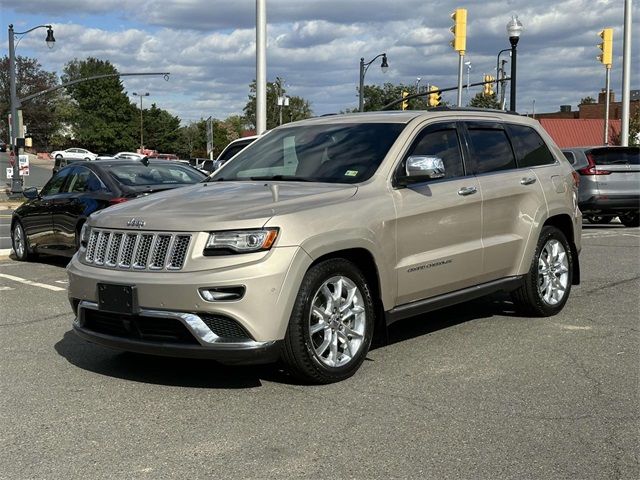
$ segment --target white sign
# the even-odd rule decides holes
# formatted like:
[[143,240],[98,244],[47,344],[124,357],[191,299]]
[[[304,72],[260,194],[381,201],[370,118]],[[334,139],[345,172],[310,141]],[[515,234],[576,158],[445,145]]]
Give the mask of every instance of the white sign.
[[20,176],[29,176],[29,159],[28,155],[19,155],[19,166]]
[[11,167],[7,167],[6,170],[6,177],[7,179],[11,179],[13,175],[13,168]]

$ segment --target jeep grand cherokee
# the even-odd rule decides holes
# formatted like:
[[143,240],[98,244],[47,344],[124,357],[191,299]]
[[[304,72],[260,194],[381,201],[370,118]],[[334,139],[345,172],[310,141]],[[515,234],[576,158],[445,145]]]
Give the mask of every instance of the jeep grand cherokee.
[[577,206],[576,173],[537,121],[503,112],[450,110],[418,112],[386,112],[322,117],[289,124],[267,133],[203,183],[119,205],[92,215],[83,228],[81,248],[68,266],[70,300],[76,313],[74,332],[91,342],[119,349],[153,354],[213,358],[228,362],[266,362],[281,357],[294,375],[307,381],[325,383],[347,378],[358,369],[368,352],[374,332],[397,320],[498,291],[510,291],[516,305],[529,316],[551,316],[563,309],[573,284],[579,283],[581,216]]

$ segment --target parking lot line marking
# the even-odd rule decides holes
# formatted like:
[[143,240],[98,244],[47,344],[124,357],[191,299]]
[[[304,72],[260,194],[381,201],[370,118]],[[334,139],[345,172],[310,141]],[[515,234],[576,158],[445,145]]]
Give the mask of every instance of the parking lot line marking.
[[0,273],[0,278],[4,278],[28,285],[35,286],[47,289],[54,291],[64,291],[67,289],[59,287],[36,282],[11,275],[5,274]]
[[5,291],[14,290],[14,288],[12,287],[4,286],[0,286],[0,291]]
[[12,216],[13,215],[0,214],[0,218],[11,218]]

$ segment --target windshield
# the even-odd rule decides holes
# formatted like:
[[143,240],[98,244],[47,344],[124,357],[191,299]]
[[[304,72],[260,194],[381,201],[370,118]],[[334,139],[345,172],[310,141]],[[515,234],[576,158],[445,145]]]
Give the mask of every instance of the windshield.
[[111,164],[108,169],[109,174],[118,182],[127,186],[167,185],[184,184],[192,184],[201,181],[205,176],[199,172],[193,169],[184,167],[178,164],[170,163],[170,161],[165,161],[161,164],[151,164],[147,166],[143,164],[122,164],[124,165]]
[[358,123],[352,124],[308,125],[287,128],[271,132],[242,150],[235,158],[211,177],[210,181],[247,180],[277,180],[310,181],[336,183],[357,183],[369,179],[375,172],[399,134],[404,128],[406,124],[394,123]]

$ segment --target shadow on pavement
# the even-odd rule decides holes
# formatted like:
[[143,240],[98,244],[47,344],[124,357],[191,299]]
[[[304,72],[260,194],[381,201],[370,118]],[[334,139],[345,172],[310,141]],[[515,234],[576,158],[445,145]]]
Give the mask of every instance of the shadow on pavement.
[[[56,352],[77,367],[99,374],[138,382],[162,385],[198,388],[219,388],[232,389],[253,388],[262,386],[262,380],[283,384],[296,385],[302,384],[293,378],[278,364],[242,366],[229,366],[210,360],[164,357],[116,351],[86,342],[75,335],[72,331],[68,331],[55,346]],[[389,342],[385,345],[372,346],[372,350],[385,346],[392,348],[394,344],[473,320],[500,315],[516,316],[506,295],[496,295],[398,322],[389,327]]]
[[143,383],[196,388],[217,388],[234,389],[258,387],[262,385],[261,379],[281,383],[294,383],[293,379],[289,377],[275,365],[231,366],[223,365],[211,360],[174,358],[115,351],[86,342],[77,337],[72,331],[68,331],[55,346],[55,350],[70,363],[80,368],[99,374]]

